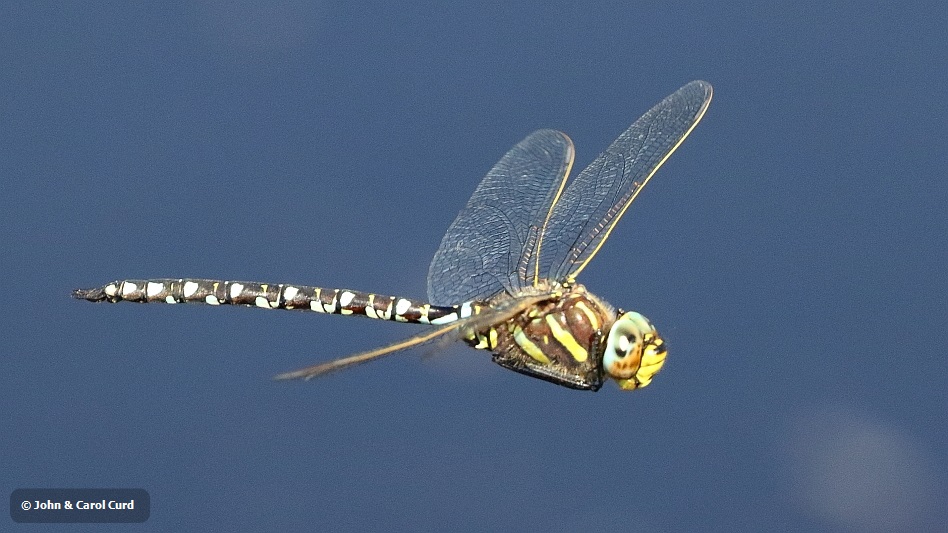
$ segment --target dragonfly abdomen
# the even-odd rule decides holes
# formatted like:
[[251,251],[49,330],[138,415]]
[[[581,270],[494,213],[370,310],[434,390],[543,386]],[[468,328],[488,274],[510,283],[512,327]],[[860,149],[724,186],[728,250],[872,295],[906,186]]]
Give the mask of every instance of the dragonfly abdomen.
[[473,311],[470,303],[451,306],[434,306],[427,303],[404,298],[344,289],[332,289],[301,285],[183,278],[178,279],[118,280],[94,289],[78,289],[73,292],[74,297],[91,301],[154,303],[201,303],[211,305],[238,305],[272,309],[306,310],[320,313],[363,316],[374,319],[437,325],[445,324],[470,316]]

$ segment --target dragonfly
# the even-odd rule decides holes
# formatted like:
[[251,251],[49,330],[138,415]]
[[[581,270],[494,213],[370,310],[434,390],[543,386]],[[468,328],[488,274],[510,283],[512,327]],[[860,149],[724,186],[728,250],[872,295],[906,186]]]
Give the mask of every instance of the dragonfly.
[[174,279],[116,280],[98,288],[73,290],[74,297],[95,302],[197,303],[308,311],[428,325],[425,331],[395,343],[275,376],[275,380],[309,379],[358,365],[439,339],[457,340],[490,352],[494,362],[507,369],[573,389],[597,391],[611,378],[623,391],[647,387],[666,361],[667,345],[650,321],[638,312],[617,309],[576,282],[577,276],[588,266],[644,186],[690,134],[706,112],[713,95],[710,83],[693,80],[662,100],[629,127],[575,179],[566,182],[575,157],[573,143],[565,133],[550,129],[536,130],[508,151],[483,179],[447,231],[429,267],[427,282],[428,301],[345,289],[288,284],[184,278]]

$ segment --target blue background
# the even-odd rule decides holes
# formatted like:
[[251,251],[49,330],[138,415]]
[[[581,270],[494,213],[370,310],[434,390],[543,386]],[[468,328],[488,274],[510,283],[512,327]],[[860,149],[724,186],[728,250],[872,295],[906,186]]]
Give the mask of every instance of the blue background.
[[[695,531],[948,531],[947,327],[948,12],[942,2],[659,3],[644,5],[547,2],[512,6],[289,1],[168,3],[147,7],[100,3],[0,7],[0,215],[3,287],[0,389],[0,487],[140,487],[151,493],[152,517],[138,531],[445,529]],[[541,126],[564,130],[576,141],[578,170],[648,108],[692,78],[711,81],[716,95],[704,120],[636,202],[580,281],[610,302],[649,315],[670,343],[669,363],[650,388],[626,395],[610,385],[595,395],[568,390],[502,370],[485,353],[453,345],[429,357],[415,351],[312,383],[272,383],[273,374],[389,342],[420,331],[414,326],[308,314],[197,306],[94,305],[69,299],[69,291],[123,277],[207,277],[318,284],[423,298],[427,265],[445,230],[487,170],[511,145]],[[102,526],[78,525],[60,530],[99,531]]]

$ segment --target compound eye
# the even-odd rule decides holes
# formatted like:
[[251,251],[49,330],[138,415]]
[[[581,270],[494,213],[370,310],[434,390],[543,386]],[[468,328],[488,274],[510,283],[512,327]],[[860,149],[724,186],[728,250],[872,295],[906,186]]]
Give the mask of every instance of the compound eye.
[[632,332],[629,334],[622,334],[618,336],[615,348],[615,354],[617,358],[622,359],[626,357],[635,347],[641,343],[640,339],[637,332]]
[[662,366],[665,358],[665,346],[652,325],[643,315],[629,311],[618,318],[610,331],[603,357],[603,365],[605,372],[625,390],[631,390],[647,385]]

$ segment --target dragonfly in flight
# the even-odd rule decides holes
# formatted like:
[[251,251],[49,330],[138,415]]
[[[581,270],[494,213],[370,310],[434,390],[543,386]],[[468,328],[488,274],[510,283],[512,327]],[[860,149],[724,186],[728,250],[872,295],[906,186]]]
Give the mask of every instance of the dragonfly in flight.
[[428,301],[351,290],[290,284],[198,279],[117,280],[97,288],[74,290],[74,297],[96,302],[197,303],[311,311],[429,325],[429,330],[393,344],[278,375],[277,379],[312,378],[386,356],[440,338],[452,338],[491,352],[493,361],[508,369],[573,389],[598,391],[607,379],[613,379],[622,390],[633,390],[648,385],[665,362],[668,347],[649,320],[637,312],[618,309],[588,291],[575,279],[589,264],[640,191],[701,120],[711,102],[712,86],[704,81],[692,81],[668,96],[637,120],[572,181],[566,182],[574,159],[573,143],[565,133],[548,129],[537,130],[508,151],[488,173],[445,234],[428,270]]

